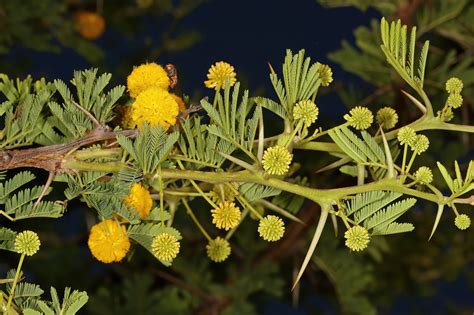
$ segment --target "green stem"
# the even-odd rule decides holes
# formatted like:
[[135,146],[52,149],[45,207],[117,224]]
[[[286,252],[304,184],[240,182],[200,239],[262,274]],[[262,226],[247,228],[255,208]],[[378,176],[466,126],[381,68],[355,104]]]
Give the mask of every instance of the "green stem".
[[121,149],[119,148],[113,148],[111,149],[104,149],[84,150],[76,151],[74,154],[74,158],[78,159],[79,160],[83,160],[96,158],[100,158],[115,157],[120,155]]
[[364,184],[365,178],[365,169],[364,165],[358,164],[357,165],[357,172],[358,170],[357,177],[357,185],[359,186]]
[[19,279],[21,269],[25,256],[25,254],[22,254],[19,261],[16,271],[10,294],[8,300],[6,308],[6,312],[8,315],[10,308],[13,298],[17,283]]
[[401,176],[404,176],[405,172],[405,168],[407,155],[408,145],[406,142],[404,145],[403,154],[403,156],[401,170]]
[[89,162],[79,161],[71,158],[67,158],[67,159],[63,161],[63,167],[66,169],[86,171],[92,171],[111,172],[116,173],[128,166],[120,162],[101,163],[97,162]]

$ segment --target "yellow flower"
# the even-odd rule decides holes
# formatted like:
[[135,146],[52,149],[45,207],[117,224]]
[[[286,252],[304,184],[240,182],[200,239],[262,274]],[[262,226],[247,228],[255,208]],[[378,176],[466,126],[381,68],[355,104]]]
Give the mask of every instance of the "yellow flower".
[[120,262],[126,255],[130,248],[130,241],[126,233],[126,229],[117,222],[109,219],[101,222],[93,226],[91,229],[88,241],[88,245],[93,256],[100,261],[105,263]]
[[433,180],[433,175],[431,169],[425,166],[421,166],[414,174],[414,176],[417,182],[424,185],[431,183]]
[[429,146],[429,139],[424,135],[417,135],[416,138],[411,146],[411,148],[414,152],[415,153],[419,155],[427,150]]
[[267,149],[264,153],[262,161],[263,167],[266,173],[273,175],[283,175],[288,172],[291,161],[293,156],[285,147],[281,146],[274,146]]
[[18,254],[23,254],[27,256],[31,256],[35,254],[39,249],[41,244],[38,236],[35,232],[27,230],[17,234],[14,244],[16,252],[20,253]]
[[417,137],[415,130],[410,127],[406,126],[404,126],[398,131],[397,138],[400,144],[403,145],[407,144],[408,146],[412,146],[415,141],[416,141]]
[[470,217],[465,214],[459,214],[461,215],[457,215],[455,219],[455,224],[457,228],[461,230],[465,230],[470,227],[471,223],[471,221]]
[[452,93],[457,93],[457,94],[461,93],[461,92],[463,88],[463,83],[459,78],[453,77],[446,81],[446,91],[451,94]]
[[390,129],[394,127],[398,121],[398,115],[394,109],[390,107],[384,107],[379,110],[376,115],[376,120],[379,125],[384,129],[386,130]]
[[224,85],[227,79],[229,79],[230,86],[234,85],[236,81],[236,74],[234,70],[234,67],[229,64],[225,62],[221,61],[214,64],[208,71],[207,78],[209,79],[204,82],[207,88],[213,88],[217,90],[221,89]]
[[241,217],[241,212],[239,208],[232,202],[228,201],[224,201],[216,208],[211,211],[213,219],[212,223],[216,225],[217,228],[227,230],[231,229],[238,225],[240,221]]
[[152,127],[158,125],[166,129],[167,129],[171,126],[176,124],[176,118],[179,113],[179,107],[177,102],[173,98],[170,93],[165,90],[158,88],[150,88],[140,94],[132,105],[132,120],[138,125],[139,129],[145,121]]
[[230,255],[231,249],[228,241],[220,237],[218,237],[215,239],[210,241],[208,245],[206,245],[207,254],[210,259],[215,262],[221,262],[227,259],[228,256]]
[[364,130],[370,127],[373,121],[373,115],[371,111],[367,108],[365,107],[358,106],[350,110],[349,114],[344,115],[344,119],[346,119],[349,123],[349,125],[358,130]]
[[319,112],[319,110],[315,103],[310,100],[305,100],[298,102],[293,108],[293,118],[297,121],[302,120],[305,125],[309,127],[312,124],[317,120]]
[[283,236],[285,229],[283,220],[277,216],[273,215],[268,215],[259,221],[258,232],[263,239],[267,241],[275,241],[279,240]]
[[333,75],[332,70],[329,66],[321,63],[318,70],[321,81],[321,85],[327,87],[333,80]]
[[453,93],[449,95],[446,102],[447,105],[453,108],[460,108],[463,102],[463,98],[460,94],[454,93]]
[[141,219],[145,218],[149,215],[153,205],[153,202],[150,194],[148,190],[138,183],[134,183],[128,195],[124,199],[127,204],[135,209],[139,214]]
[[128,76],[127,81],[127,86],[131,97],[135,98],[141,93],[146,90],[150,88],[158,88],[167,90],[169,86],[170,81],[167,72],[159,65],[155,63],[146,63],[134,68],[130,75]]
[[367,246],[370,240],[370,237],[368,231],[364,227],[358,226],[353,226],[345,232],[344,237],[346,238],[345,245],[349,248],[354,251],[361,251],[368,247]]
[[177,238],[170,234],[165,232],[157,235],[154,238],[151,246],[153,254],[160,260],[164,262],[172,262],[173,259],[177,257],[180,249],[180,244]]

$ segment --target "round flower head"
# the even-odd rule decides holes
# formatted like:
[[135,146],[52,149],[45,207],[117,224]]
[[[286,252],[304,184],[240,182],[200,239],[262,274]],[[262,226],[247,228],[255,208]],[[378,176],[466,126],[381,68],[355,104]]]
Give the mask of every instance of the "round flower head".
[[416,171],[414,175],[417,182],[424,185],[431,183],[433,179],[433,175],[431,169],[425,166],[422,166]]
[[324,86],[328,86],[333,80],[333,75],[332,70],[329,66],[321,63],[318,70],[321,81],[321,85]]
[[285,147],[281,146],[274,146],[267,149],[264,153],[262,161],[263,167],[266,173],[273,175],[283,175],[287,173],[289,169],[289,166],[292,160],[292,155]]
[[358,106],[350,110],[349,114],[344,115],[344,119],[349,122],[349,125],[358,130],[364,130],[370,127],[373,121],[373,115],[371,111],[367,108]]
[[75,16],[76,21],[76,26],[80,35],[84,38],[88,40],[93,40],[97,39],[104,33],[105,27],[105,22],[104,18],[100,15],[94,12],[86,11],[79,11]]
[[459,214],[461,215],[457,215],[455,219],[455,224],[457,228],[461,230],[465,230],[470,227],[471,221],[470,217],[465,214]]
[[234,202],[226,201],[220,203],[218,207],[212,210],[211,211],[213,219],[212,223],[216,225],[217,228],[227,230],[231,229],[238,225],[240,221],[241,217],[241,213],[240,209],[236,206]]
[[15,239],[14,245],[15,247],[15,251],[22,255],[31,256],[35,254],[39,249],[41,244],[38,236],[35,232],[27,230],[22,232],[18,233]]
[[268,215],[260,220],[258,228],[259,235],[266,241],[277,241],[282,238],[283,234],[284,234],[285,228],[283,220],[277,216],[273,215]]
[[163,233],[156,235],[153,239],[151,247],[154,255],[160,260],[164,262],[172,262],[172,260],[176,258],[179,252],[180,248],[180,243],[176,237],[168,233]]
[[117,222],[109,219],[96,224],[92,227],[89,235],[88,244],[90,251],[95,258],[104,263],[120,262],[125,257],[129,250],[131,243],[126,233],[126,229]]
[[140,94],[132,105],[132,120],[138,125],[139,129],[145,121],[147,123],[153,127],[158,125],[166,129],[167,129],[171,126],[176,124],[176,118],[179,113],[179,108],[177,103],[170,94],[165,90],[157,88],[150,88]]
[[463,88],[463,82],[459,79],[455,77],[453,77],[446,81],[446,91],[451,94],[452,93],[457,93],[457,94],[461,93],[461,92]]
[[146,218],[150,213],[153,205],[153,201],[150,194],[148,190],[138,183],[133,184],[129,193],[124,199],[127,205],[135,209],[139,214],[141,219]]
[[368,247],[367,246],[370,240],[370,237],[368,231],[364,227],[358,226],[353,226],[345,232],[344,236],[346,240],[345,243],[346,246],[353,251],[361,251]]
[[228,79],[231,87],[236,83],[236,74],[233,67],[228,63],[222,61],[214,64],[208,71],[207,77],[208,79],[204,83],[207,88],[212,88],[217,90],[221,89],[224,85],[227,79]]
[[379,125],[384,129],[386,130],[390,129],[394,127],[398,121],[398,115],[394,109],[390,107],[384,107],[377,112],[376,116],[376,120]]
[[141,93],[151,88],[168,89],[170,82],[167,72],[165,71],[163,67],[155,63],[146,63],[134,68],[130,75],[128,76],[127,81],[127,87],[131,97],[136,98]]
[[414,152],[419,155],[427,150],[429,146],[429,139],[424,135],[417,135],[416,139],[415,140],[412,144],[411,147]]
[[399,142],[401,145],[405,145],[406,144],[410,146],[415,142],[417,137],[416,134],[415,130],[410,127],[406,126],[404,127],[403,127],[398,131],[397,138]]
[[213,240],[210,241],[208,245],[206,245],[207,254],[210,259],[215,262],[221,262],[227,259],[231,252],[231,249],[228,241],[220,237],[218,237]]
[[307,126],[309,126],[315,122],[318,117],[319,112],[318,108],[315,103],[310,100],[299,101],[294,107],[293,110],[293,116],[294,120],[298,121],[301,120]]
[[446,103],[449,106],[453,108],[460,108],[463,102],[463,98],[460,94],[456,93],[454,93],[449,95],[447,100]]

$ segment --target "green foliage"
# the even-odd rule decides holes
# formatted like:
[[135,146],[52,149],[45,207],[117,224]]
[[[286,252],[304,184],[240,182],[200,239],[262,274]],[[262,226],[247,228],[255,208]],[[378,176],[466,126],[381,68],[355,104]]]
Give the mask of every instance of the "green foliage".
[[349,216],[353,215],[356,223],[361,224],[369,230],[372,229],[372,235],[383,235],[409,232],[413,230],[414,226],[408,223],[401,223],[393,222],[407,211],[416,203],[416,199],[410,198],[394,203],[391,203],[402,195],[398,193],[379,191],[373,191],[355,195],[350,201],[345,203],[345,214]]
[[[122,135],[117,136],[117,141],[132,158],[135,166],[145,175],[149,174],[157,169],[166,160],[174,145],[177,141],[179,136],[178,132],[167,134],[165,130],[160,127],[150,127],[145,125],[134,141],[133,141]],[[169,161],[163,166],[170,166]]]
[[217,104],[216,108],[205,99],[201,100],[201,105],[209,116],[211,122],[207,127],[208,132],[230,143],[245,152],[249,157],[254,158],[251,152],[254,146],[254,142],[259,120],[262,114],[260,106],[255,109],[252,116],[249,120],[248,117],[252,108],[248,96],[248,91],[245,91],[239,103],[239,92],[240,84],[238,83],[233,87],[231,96],[231,89],[228,80],[224,86],[224,91],[223,96],[217,94]]

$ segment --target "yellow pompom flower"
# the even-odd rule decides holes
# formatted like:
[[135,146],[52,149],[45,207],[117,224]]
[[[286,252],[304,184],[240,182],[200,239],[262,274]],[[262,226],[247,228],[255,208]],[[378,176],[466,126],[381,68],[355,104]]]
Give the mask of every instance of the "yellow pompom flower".
[[319,110],[315,103],[310,100],[304,100],[299,102],[294,106],[293,111],[293,116],[294,120],[299,121],[299,120],[303,121],[304,124],[309,127],[312,124],[317,120],[319,112]]
[[353,251],[361,251],[368,247],[367,246],[370,240],[369,232],[364,227],[358,226],[353,226],[345,232],[344,236],[346,240],[345,243],[346,246]]
[[231,253],[231,249],[228,241],[220,237],[218,237],[213,240],[210,241],[206,247],[207,254],[210,259],[215,262],[221,262],[226,260],[230,254]]
[[411,148],[414,152],[415,153],[419,155],[427,150],[429,146],[429,138],[424,135],[417,135],[416,139],[414,141],[411,145]]
[[146,218],[150,213],[153,205],[153,201],[150,194],[148,190],[138,183],[134,183],[128,195],[124,199],[127,205],[135,209],[139,214],[141,219]]
[[460,94],[456,93],[453,93],[448,96],[446,103],[447,105],[453,108],[460,108],[463,102],[463,98]]
[[349,125],[358,130],[364,130],[370,127],[373,121],[373,115],[371,111],[367,108],[365,107],[358,106],[350,110],[349,114],[344,115],[344,119],[349,122]]
[[226,201],[220,203],[218,207],[212,210],[211,211],[213,219],[212,223],[216,225],[217,228],[227,230],[231,229],[238,225],[240,221],[241,217],[241,213],[240,209],[236,206],[234,202]]
[[433,175],[431,169],[425,166],[422,166],[416,171],[414,175],[417,182],[424,185],[431,183],[433,180]]
[[228,63],[222,61],[214,64],[208,71],[207,77],[208,79],[204,83],[207,88],[211,88],[219,90],[223,87],[227,79],[228,79],[231,87],[236,83],[236,74],[233,67]]
[[35,232],[27,230],[19,233],[16,236],[14,244],[15,250],[17,253],[28,256],[31,256],[38,252],[41,244],[38,236]]
[[176,237],[168,233],[163,233],[156,235],[153,239],[151,247],[154,255],[160,260],[164,262],[172,262],[172,260],[176,258],[180,250],[180,243]]
[[268,215],[260,220],[258,228],[259,235],[265,240],[270,242],[277,241],[283,237],[285,229],[284,223],[282,219],[277,216],[273,215]]
[[406,144],[410,146],[416,141],[417,137],[415,130],[410,127],[406,126],[404,127],[403,127],[398,131],[397,138],[399,142],[401,145],[405,145]]
[[127,87],[131,97],[136,98],[141,93],[151,88],[168,89],[170,82],[167,72],[165,71],[163,67],[155,63],[146,63],[134,68],[130,75],[128,76],[127,81]]
[[95,258],[104,263],[120,262],[125,257],[129,250],[131,243],[126,233],[126,229],[117,222],[109,219],[96,224],[92,227],[89,235],[88,244],[90,251]]
[[461,92],[463,88],[463,83],[459,78],[453,77],[446,81],[446,91],[451,94],[451,93],[455,93],[457,94],[461,93]]
[[398,115],[394,109],[390,107],[384,107],[379,110],[376,115],[376,120],[379,125],[384,129],[386,130],[390,129],[394,127],[398,121]]
[[146,122],[153,127],[158,125],[166,129],[167,129],[171,126],[176,124],[176,118],[179,113],[179,105],[167,91],[159,88],[150,88],[140,94],[132,105],[132,118],[139,128]]
[[277,145],[269,148],[265,151],[263,157],[262,162],[265,172],[271,175],[283,175],[287,173],[289,169],[289,166],[292,160],[292,155],[285,147]]
[[320,64],[319,68],[318,70],[321,81],[321,85],[327,87],[333,80],[333,75],[332,70],[328,65],[324,64]]
[[461,230],[465,230],[470,227],[471,223],[471,221],[470,217],[465,214],[459,214],[461,215],[457,215],[455,219],[455,224],[457,228]]

